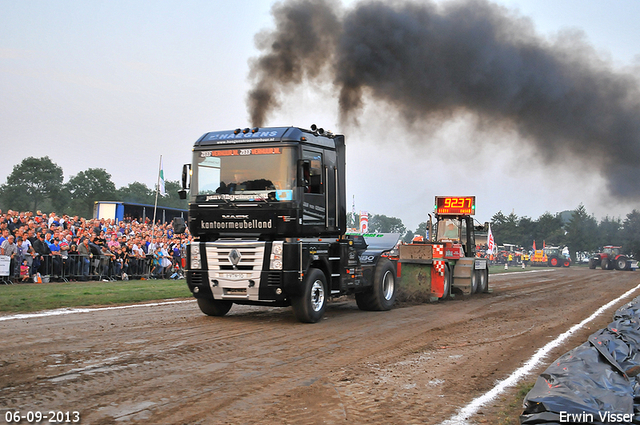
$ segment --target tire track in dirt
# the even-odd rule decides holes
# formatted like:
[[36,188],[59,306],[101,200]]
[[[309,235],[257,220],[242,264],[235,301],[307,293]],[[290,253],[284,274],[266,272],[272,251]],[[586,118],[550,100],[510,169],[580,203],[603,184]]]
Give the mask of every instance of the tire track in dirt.
[[9,342],[0,348],[0,408],[81,410],[85,423],[160,423],[245,424],[294,423],[436,423],[451,416],[460,406],[493,386],[493,382],[514,370],[517,363],[589,309],[638,283],[634,273],[610,274],[574,269],[513,276],[501,275],[492,280],[493,293],[460,298],[441,303],[406,306],[387,312],[360,312],[352,300],[331,303],[325,319],[314,326],[297,323],[289,309],[234,306],[227,318],[203,317],[193,304],[152,308],[144,313],[129,311],[92,313],[0,324],[0,338]]

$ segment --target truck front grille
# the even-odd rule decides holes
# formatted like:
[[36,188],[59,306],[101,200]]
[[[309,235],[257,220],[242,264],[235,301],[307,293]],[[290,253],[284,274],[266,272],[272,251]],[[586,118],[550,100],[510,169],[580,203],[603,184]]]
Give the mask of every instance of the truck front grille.
[[[240,242],[234,241],[232,242],[223,242],[207,243],[206,250],[206,254],[209,270],[216,271],[230,271],[234,270],[243,271],[258,271],[262,270],[265,246],[265,242]],[[231,262],[234,258],[238,261],[235,265]],[[232,254],[233,249],[237,251]]]

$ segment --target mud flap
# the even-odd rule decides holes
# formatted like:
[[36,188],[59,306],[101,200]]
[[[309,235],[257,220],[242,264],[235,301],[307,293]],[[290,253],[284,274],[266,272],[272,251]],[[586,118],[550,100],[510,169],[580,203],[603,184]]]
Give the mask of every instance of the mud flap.
[[453,277],[453,287],[458,289],[458,290],[462,291],[463,295],[469,295],[473,293],[472,286],[472,278],[474,278],[474,258],[462,258],[457,261],[454,268]]
[[437,298],[441,298],[445,295],[444,293],[445,281],[444,283],[445,273],[445,260],[434,260],[432,265],[431,272],[431,293],[433,297]]

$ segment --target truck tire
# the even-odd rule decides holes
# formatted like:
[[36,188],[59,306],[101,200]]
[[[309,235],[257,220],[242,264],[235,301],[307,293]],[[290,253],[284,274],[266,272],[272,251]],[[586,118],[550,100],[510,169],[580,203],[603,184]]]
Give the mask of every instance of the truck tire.
[[592,259],[589,259],[589,269],[595,269],[596,267],[596,260],[594,258],[590,258]]
[[444,286],[443,295],[438,299],[442,300],[450,298],[451,293],[452,275],[452,271],[449,265],[445,264]]
[[624,256],[620,256],[615,260],[615,264],[614,265],[616,270],[626,270],[627,266],[627,258]]
[[326,310],[327,298],[327,286],[325,274],[320,269],[314,268],[310,268],[304,279],[302,295],[298,295],[292,298],[291,303],[294,314],[300,322],[309,323],[316,323],[322,318]]
[[473,294],[477,292],[478,288],[478,276],[475,270],[471,269],[470,281],[471,285],[470,294]]
[[376,266],[373,279],[373,285],[371,289],[365,292],[360,293],[356,293],[356,301],[359,309],[366,310],[385,311],[391,309],[395,301],[396,295],[395,274],[395,270],[391,261],[385,258],[381,258]]
[[385,311],[390,310],[395,302],[396,295],[395,270],[391,261],[383,257],[378,263],[374,275],[374,284],[372,294],[372,306],[374,310]]
[[602,270],[610,270],[610,268],[609,259],[605,257],[601,259],[601,266]]
[[552,267],[559,267],[560,265],[558,258],[554,257],[553,257],[549,259],[549,265]]
[[570,267],[571,261],[568,259],[564,259],[562,263],[562,267]]
[[487,291],[488,285],[488,270],[486,269],[479,269],[481,270],[476,270],[478,284],[477,285],[477,293],[482,293]]
[[205,298],[197,298],[197,302],[200,309],[203,313],[209,316],[222,316],[226,315],[232,306],[233,303],[231,301],[227,301],[213,300]]
[[369,292],[357,292],[359,293],[355,293],[355,295],[356,303],[359,309],[363,311],[369,311],[374,309],[371,306],[371,293]]

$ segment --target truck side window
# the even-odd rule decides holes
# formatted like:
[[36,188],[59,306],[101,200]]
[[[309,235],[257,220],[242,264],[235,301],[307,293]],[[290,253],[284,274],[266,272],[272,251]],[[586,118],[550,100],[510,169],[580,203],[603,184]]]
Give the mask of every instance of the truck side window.
[[302,157],[310,162],[304,166],[305,192],[308,193],[320,194],[324,193],[322,181],[322,154],[305,150]]

